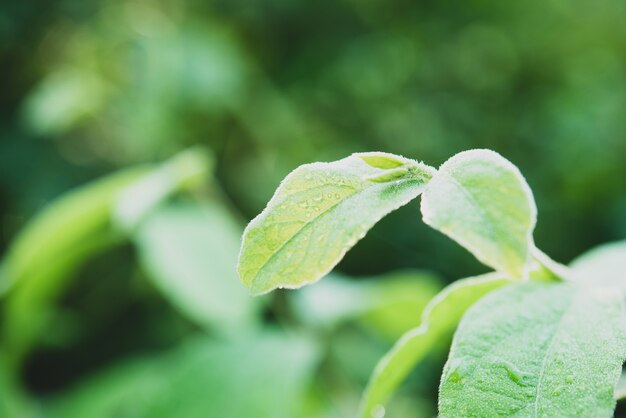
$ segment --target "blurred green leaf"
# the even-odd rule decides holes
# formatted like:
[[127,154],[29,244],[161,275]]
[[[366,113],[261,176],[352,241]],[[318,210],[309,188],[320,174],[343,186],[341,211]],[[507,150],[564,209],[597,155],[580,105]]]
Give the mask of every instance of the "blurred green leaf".
[[193,149],[175,156],[161,165],[126,169],[72,191],[56,200],[35,217],[17,237],[3,262],[0,290],[9,291],[5,308],[5,336],[12,352],[20,356],[55,315],[52,303],[62,292],[78,267],[91,256],[125,240],[127,231],[164,198],[181,189],[195,183],[206,175],[209,164],[206,152],[200,149]]
[[421,208],[424,220],[427,224],[449,236],[467,249],[485,264],[497,270],[518,278],[526,277],[529,271],[533,244],[532,234],[536,221],[536,207],[531,190],[516,166],[495,152],[488,150],[473,150],[458,153],[443,164],[428,185],[422,199]]
[[444,339],[451,335],[466,310],[479,299],[493,290],[510,283],[510,281],[497,272],[485,275],[463,279],[456,282],[447,287],[434,298],[428,305],[422,315],[422,321],[420,326],[406,333],[378,363],[371,377],[362,399],[360,408],[359,417],[368,418],[381,416],[380,412],[384,410],[384,405],[415,366],[420,361],[438,344]]
[[473,416],[578,416],[611,417],[615,408],[614,389],[620,375],[626,351],[626,323],[623,313],[624,306],[623,295],[612,288],[600,288],[562,283],[527,282],[513,285],[490,294],[469,310],[459,325],[441,381],[439,407],[441,417]]
[[46,134],[64,134],[77,123],[96,112],[105,103],[107,90],[106,82],[91,71],[72,67],[68,67],[57,70],[51,74],[32,91],[25,104],[25,117],[29,124],[36,132]]
[[432,168],[411,160],[405,160],[406,170],[397,176],[382,180],[379,178],[390,171],[377,168],[366,162],[369,154],[355,155],[330,163],[316,163],[300,166],[285,178],[263,212],[250,222],[244,233],[238,271],[243,281],[254,294],[262,294],[278,287],[295,288],[317,281],[331,270],[351,247],[377,222],[385,215],[414,199],[423,191],[424,185],[432,175]]
[[626,241],[615,242],[601,245],[583,254],[571,262],[570,266],[576,279],[594,285],[610,285],[618,287],[622,289],[626,289]]
[[0,350],[0,417],[7,418],[37,418],[40,416],[35,411],[34,403],[31,399],[27,397],[26,393],[21,386],[14,369],[6,357],[4,352]]
[[256,316],[259,301],[252,298],[237,276],[235,269],[237,258],[241,228],[230,213],[215,202],[202,203],[185,203],[171,204],[161,207],[145,219],[135,233],[134,238],[139,250],[141,263],[164,297],[171,301],[176,308],[193,320],[203,326],[209,326],[228,331],[233,331],[244,325],[250,325]]
[[106,240],[111,240],[110,225],[112,204],[121,190],[149,171],[147,166],[125,170],[72,191],[52,202],[28,224],[13,242],[4,259],[1,289],[6,292],[11,285],[23,285],[22,281],[47,282],[49,277],[61,275],[87,253],[92,251],[91,247],[101,245],[102,235],[106,236]]
[[160,203],[175,193],[185,189],[192,190],[207,182],[212,168],[212,157],[207,148],[195,147],[182,152],[171,158],[123,190],[119,195],[114,208],[114,220],[117,226],[126,231],[132,231],[143,218]]
[[288,336],[274,332],[256,335],[233,342],[221,342],[204,339],[188,342],[168,353],[126,361],[82,382],[73,390],[62,396],[52,405],[53,417],[66,418],[96,417],[100,418],[207,417],[234,418],[248,417],[263,418],[291,418],[299,416],[300,403],[307,388],[311,383],[317,360],[317,347],[307,338]]
[[327,327],[332,327],[346,321],[354,320],[390,340],[394,341],[405,332],[419,324],[422,311],[428,302],[440,288],[440,279],[429,273],[418,271],[402,271],[369,278],[349,279],[333,272],[322,281],[292,294],[290,299],[294,310],[305,323]]
[[46,325],[53,314],[49,302],[58,296],[77,267],[85,259],[119,242],[123,237],[111,226],[111,210],[119,192],[149,170],[144,167],[125,170],[77,189],[56,200],[40,213],[20,234],[11,246],[3,264],[2,287],[5,292],[9,291],[4,309],[5,328],[4,335],[11,351],[19,356]]
[[626,374],[622,369],[622,372],[615,387],[614,396],[614,397],[617,401],[624,400],[626,397]]

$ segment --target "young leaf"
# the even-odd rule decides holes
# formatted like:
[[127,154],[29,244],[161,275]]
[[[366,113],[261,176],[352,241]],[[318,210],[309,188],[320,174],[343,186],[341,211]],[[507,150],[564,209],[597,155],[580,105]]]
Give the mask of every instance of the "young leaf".
[[372,167],[376,168],[385,169],[394,169],[403,166],[410,166],[415,162],[411,160],[404,157],[392,154],[381,152],[368,152],[364,153],[359,153],[353,154],[361,158],[365,162]]
[[573,271],[574,279],[597,285],[612,285],[620,288],[626,291],[626,241],[620,241],[599,246],[585,253],[576,259],[570,264]]
[[378,416],[377,411],[381,409],[396,389],[421,359],[425,357],[440,340],[451,334],[464,313],[471,305],[486,294],[495,289],[511,282],[501,274],[497,273],[492,273],[484,275],[460,280],[447,287],[434,298],[426,308],[422,316],[422,325],[406,333],[395,345],[390,352],[383,357],[376,367],[362,398],[359,417],[370,418]]
[[525,282],[499,290],[487,296],[469,310],[459,325],[442,378],[439,403],[441,417],[476,416],[518,416],[531,417],[558,416],[571,417],[578,416],[611,417],[615,406],[613,391],[620,374],[626,346],[626,326],[623,314],[623,296],[612,288],[595,288],[563,282],[557,283]]
[[493,151],[485,150],[473,150],[457,154],[443,164],[430,182],[422,198],[421,208],[424,222],[452,238],[476,256],[478,260],[497,270],[518,278],[526,276],[531,258],[532,234],[536,220],[536,208],[532,192],[519,171],[514,165]]
[[[369,154],[356,154],[336,162],[307,164],[296,169],[286,177],[262,213],[250,222],[244,233],[238,268],[242,281],[256,294],[262,294],[279,287],[295,288],[318,280],[330,271],[350,248],[383,216],[414,199],[422,192],[426,183],[432,176],[434,169],[417,162],[388,154],[377,153],[375,159]],[[376,167],[393,165],[389,160],[403,162],[403,166],[389,170]],[[397,169],[402,169],[403,173],[392,172]]]

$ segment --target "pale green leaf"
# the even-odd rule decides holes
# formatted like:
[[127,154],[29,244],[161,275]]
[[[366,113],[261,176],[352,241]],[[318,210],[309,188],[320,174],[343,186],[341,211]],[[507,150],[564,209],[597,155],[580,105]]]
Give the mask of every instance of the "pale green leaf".
[[484,298],[468,311],[457,330],[442,377],[439,405],[441,417],[475,416],[486,417],[506,416],[527,417],[560,416],[565,417],[611,417],[615,406],[613,394],[626,352],[626,325],[622,312],[624,307],[621,293],[612,288],[595,288],[563,282],[557,283],[525,282],[499,290]]
[[546,281],[555,280],[572,280],[574,276],[570,268],[554,260],[536,247],[533,246],[531,250],[533,259],[531,263],[530,272],[530,277],[534,279],[538,279]]
[[429,183],[422,198],[421,208],[424,220],[427,224],[449,236],[467,249],[485,264],[514,277],[526,277],[529,268],[533,244],[532,235],[536,220],[536,207],[532,193],[524,178],[516,167],[497,153],[487,150],[472,150],[457,154],[444,163]]
[[123,190],[115,203],[113,217],[117,226],[126,231],[132,231],[148,213],[169,197],[179,191],[202,184],[208,178],[212,165],[212,157],[206,148],[196,147],[181,152],[160,165],[154,170]]
[[32,90],[28,96],[23,109],[25,118],[30,128],[40,134],[48,135],[53,134],[64,134],[90,115],[97,113],[102,107],[106,99],[107,87],[103,79],[96,76],[91,72],[78,69],[74,66],[62,67],[50,74]]
[[156,210],[144,220],[136,230],[134,238],[139,250],[140,260],[150,277],[162,292],[163,296],[170,300],[178,310],[202,326],[211,326],[228,331],[233,327],[238,327],[252,323],[257,310],[258,301],[254,300],[238,279],[234,268],[236,264],[241,230],[238,224],[228,212],[217,204],[180,203],[166,205]]
[[396,155],[382,152],[368,152],[364,153],[357,153],[353,156],[357,156],[367,163],[369,165],[375,168],[386,169],[392,169],[397,168],[403,166],[412,166],[413,161],[401,156]]
[[422,315],[422,325],[406,333],[385,356],[381,359],[373,373],[362,400],[359,416],[363,418],[371,418],[379,416],[385,404],[396,389],[408,375],[418,362],[422,359],[443,339],[450,336],[464,313],[472,304],[489,292],[511,282],[502,275],[497,273],[486,274],[486,275],[463,279],[452,284],[439,293],[429,304]]
[[619,241],[599,246],[585,253],[574,260],[570,265],[572,269],[575,279],[598,285],[613,285],[626,290],[626,241]]
[[74,418],[97,417],[103,418],[206,417],[235,418],[251,417],[258,418],[291,418],[300,416],[299,411],[304,394],[311,382],[318,359],[318,349],[310,339],[298,336],[288,336],[279,333],[267,332],[231,342],[212,341],[206,338],[188,342],[163,354],[142,357],[115,365],[93,377],[82,380],[75,388],[59,396],[49,409],[53,418]]
[[615,387],[614,396],[615,399],[619,401],[626,399],[626,374],[623,370],[621,375]]
[[262,213],[250,222],[244,233],[238,268],[242,280],[254,294],[262,294],[278,287],[295,288],[317,281],[331,270],[351,247],[383,216],[414,199],[422,192],[434,169],[417,162],[408,160],[406,172],[399,176],[392,175],[388,181],[380,178],[390,171],[374,167],[357,154],[335,162],[307,164],[296,169],[286,177]]
[[441,287],[440,280],[433,275],[425,272],[408,270],[389,273],[380,276],[354,279],[331,273],[322,281],[292,294],[290,299],[294,310],[304,323],[330,328],[347,321],[354,321],[384,337],[394,341],[405,332],[419,324],[421,313],[428,302]]

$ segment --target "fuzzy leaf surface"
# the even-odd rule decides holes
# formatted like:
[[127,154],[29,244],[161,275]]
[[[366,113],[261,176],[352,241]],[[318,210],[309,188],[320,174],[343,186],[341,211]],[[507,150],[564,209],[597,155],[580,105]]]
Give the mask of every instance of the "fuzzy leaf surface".
[[626,241],[619,241],[598,246],[575,259],[570,265],[573,271],[574,279],[597,285],[612,285],[620,288],[626,291]]
[[549,416],[585,417],[611,417],[615,406],[613,396],[614,388],[620,375],[626,347],[626,325],[622,314],[623,302],[621,294],[612,288],[595,288],[562,282],[558,283],[525,282],[501,289],[485,297],[470,309],[461,322],[454,338],[448,361],[444,369],[440,389],[439,409],[441,417],[476,416],[538,417]]
[[536,207],[531,190],[518,169],[510,162],[495,152],[487,150],[472,150],[457,154],[444,163],[430,182],[422,198],[421,209],[425,223],[447,235],[471,252],[480,261],[496,270],[518,278],[525,277],[529,269],[533,245],[532,234],[536,221]]
[[393,393],[420,360],[424,358],[441,340],[451,335],[466,310],[474,303],[486,294],[511,282],[500,274],[495,273],[463,279],[448,286],[433,299],[426,308],[422,316],[422,322],[420,326],[406,333],[381,360],[376,367],[362,399],[360,417],[369,418],[376,416],[376,412],[386,403]]

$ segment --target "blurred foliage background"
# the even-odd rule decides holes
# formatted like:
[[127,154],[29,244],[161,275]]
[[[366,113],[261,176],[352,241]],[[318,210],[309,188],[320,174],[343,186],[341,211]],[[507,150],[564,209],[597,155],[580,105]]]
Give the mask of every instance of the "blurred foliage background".
[[[309,1],[265,0],[116,0],[98,1],[52,0],[5,2],[0,7],[0,246],[3,260],[0,282],[0,417],[351,417],[374,363],[402,332],[419,323],[419,312],[439,288],[454,279],[487,271],[460,248],[421,223],[416,201],[383,220],[339,265],[340,274],[302,292],[280,292],[258,299],[249,298],[234,271],[242,226],[262,209],[281,179],[301,163],[336,160],[353,152],[377,150],[406,155],[437,166],[454,153],[471,148],[493,148],[520,167],[534,191],[539,210],[536,244],[562,263],[598,243],[626,237],[626,4],[618,0],[530,0],[522,2],[369,0]],[[443,348],[416,371],[387,412],[392,417],[434,416],[437,382],[447,349]]]

